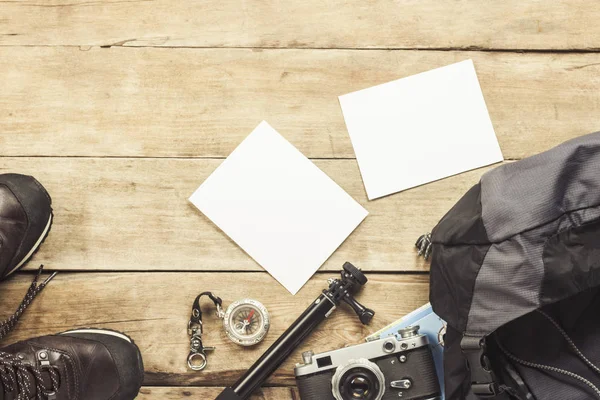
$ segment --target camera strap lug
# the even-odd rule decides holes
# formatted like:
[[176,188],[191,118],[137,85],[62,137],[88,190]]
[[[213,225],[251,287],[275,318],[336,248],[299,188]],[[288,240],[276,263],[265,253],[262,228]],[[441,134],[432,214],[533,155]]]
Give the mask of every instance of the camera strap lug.
[[478,336],[469,336],[466,333],[461,341],[461,349],[467,361],[471,376],[471,389],[473,394],[481,398],[492,398],[497,396],[504,392],[504,387],[499,385],[486,352],[487,351],[486,342],[486,337]]

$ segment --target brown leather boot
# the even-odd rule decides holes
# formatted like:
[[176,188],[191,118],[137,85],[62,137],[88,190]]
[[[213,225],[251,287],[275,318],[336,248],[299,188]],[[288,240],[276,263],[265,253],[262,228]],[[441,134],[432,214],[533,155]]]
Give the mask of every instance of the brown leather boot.
[[25,265],[37,250],[49,232],[52,222],[51,198],[43,186],[34,177],[18,174],[0,174],[0,280],[4,279]]
[[144,371],[140,351],[130,338],[123,334],[115,331],[95,329],[78,329],[59,334],[29,339],[0,349],[0,400],[133,400],[137,395],[142,384]]

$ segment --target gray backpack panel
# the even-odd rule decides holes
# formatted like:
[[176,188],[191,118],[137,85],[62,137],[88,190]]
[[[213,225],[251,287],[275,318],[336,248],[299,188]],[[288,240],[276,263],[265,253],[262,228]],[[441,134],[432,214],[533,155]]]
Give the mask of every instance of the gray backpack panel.
[[[463,357],[456,351],[445,361],[449,370],[454,371],[454,380],[467,379],[471,384],[488,380],[486,373],[477,375],[476,368],[467,373],[461,368],[467,358],[485,350],[485,338],[510,323],[513,329],[516,320],[537,310],[583,292],[600,284],[600,133],[595,133],[572,140],[546,152],[517,162],[505,164],[485,174],[481,179],[442,219],[432,232],[431,301],[435,312],[447,321],[452,330],[462,336]],[[561,318],[560,313],[552,317]],[[466,347],[475,353],[470,354]]]

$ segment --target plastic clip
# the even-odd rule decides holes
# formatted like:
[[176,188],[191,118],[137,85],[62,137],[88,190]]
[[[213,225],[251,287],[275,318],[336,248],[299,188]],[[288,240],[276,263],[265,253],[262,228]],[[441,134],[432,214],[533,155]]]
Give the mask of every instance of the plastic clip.
[[486,347],[485,338],[464,335],[461,344],[462,351],[466,359],[471,375],[471,389],[473,394],[481,398],[492,398],[502,393],[503,391],[498,384],[489,359],[486,353]]

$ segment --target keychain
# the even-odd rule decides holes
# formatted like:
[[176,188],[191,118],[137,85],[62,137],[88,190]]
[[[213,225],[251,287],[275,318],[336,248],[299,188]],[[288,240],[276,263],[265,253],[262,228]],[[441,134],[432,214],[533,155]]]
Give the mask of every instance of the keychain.
[[224,313],[222,306],[222,299],[210,292],[204,292],[197,296],[193,304],[191,316],[188,325],[188,333],[191,339],[190,352],[188,358],[188,365],[192,370],[201,371],[207,366],[206,351],[215,351],[215,347],[204,347],[202,340],[203,328],[202,314],[200,306],[200,301],[203,296],[209,297],[217,307],[216,316],[223,320],[223,327],[230,340],[237,344],[244,346],[252,346],[262,341],[268,332],[270,324],[268,311],[261,302],[251,299],[242,299],[231,304]]

